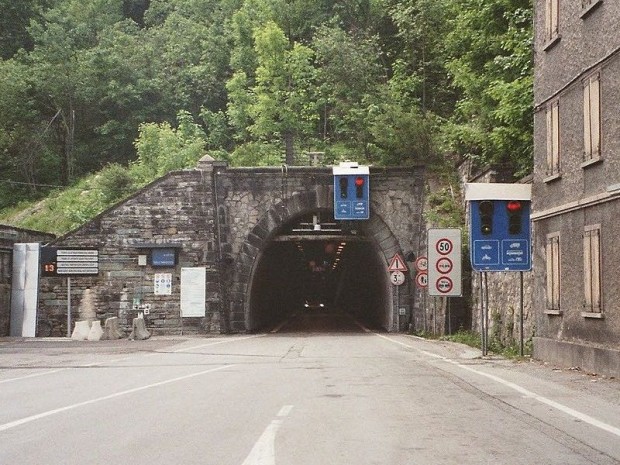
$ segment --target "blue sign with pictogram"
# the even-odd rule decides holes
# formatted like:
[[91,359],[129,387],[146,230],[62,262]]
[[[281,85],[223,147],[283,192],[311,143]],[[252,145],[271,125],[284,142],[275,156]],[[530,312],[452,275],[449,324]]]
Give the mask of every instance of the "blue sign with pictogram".
[[[531,260],[530,201],[528,196],[523,194],[524,189],[520,186],[516,189],[516,194],[508,187],[498,190],[498,186],[513,186],[509,185],[486,184],[486,185],[468,184],[470,192],[465,196],[470,195],[470,247],[472,270],[477,271],[531,271]],[[504,198],[493,198],[493,194]],[[495,193],[489,189],[496,189]]]

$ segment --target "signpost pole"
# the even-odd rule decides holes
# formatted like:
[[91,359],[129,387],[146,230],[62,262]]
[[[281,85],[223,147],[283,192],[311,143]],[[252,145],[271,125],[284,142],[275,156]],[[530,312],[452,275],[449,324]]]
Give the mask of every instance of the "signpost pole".
[[488,279],[488,275],[486,271],[483,273],[484,279],[484,290],[485,288],[484,297],[485,301],[484,308],[484,347],[483,354],[484,356],[488,355],[489,337],[489,300]]
[[71,336],[71,277],[67,275],[67,337],[70,338]]
[[523,357],[524,355],[524,280],[523,273],[521,270],[520,275],[520,356]]

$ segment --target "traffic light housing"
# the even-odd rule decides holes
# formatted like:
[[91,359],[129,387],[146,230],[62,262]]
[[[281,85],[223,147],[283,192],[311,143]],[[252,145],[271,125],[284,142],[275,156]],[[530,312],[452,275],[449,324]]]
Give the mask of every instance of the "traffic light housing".
[[368,220],[370,214],[369,167],[360,165],[354,162],[343,162],[338,166],[333,166],[333,188],[334,210],[334,219],[339,220]]
[[347,199],[348,197],[348,177],[346,176],[343,176],[339,177],[339,195],[341,199]]
[[517,235],[521,233],[523,229],[523,214],[524,210],[522,201],[517,200],[511,200],[506,202],[506,209],[508,217],[508,233],[511,235]]
[[359,199],[363,199],[364,197],[364,192],[365,178],[362,176],[357,176],[355,179],[355,186],[356,198]]
[[495,210],[493,201],[489,200],[484,200],[479,202],[478,206],[480,221],[480,233],[484,236],[490,236],[493,232],[493,222],[494,210]]
[[466,183],[465,188],[465,200],[469,202],[469,231],[470,261],[473,271],[529,271],[532,267],[531,238],[531,185],[527,184],[489,183]]

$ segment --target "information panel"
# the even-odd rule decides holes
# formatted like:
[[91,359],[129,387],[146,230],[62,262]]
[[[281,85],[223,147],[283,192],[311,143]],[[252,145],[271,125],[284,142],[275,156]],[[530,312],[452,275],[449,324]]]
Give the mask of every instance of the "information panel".
[[51,277],[58,276],[89,276],[98,275],[99,271],[99,253],[98,249],[92,248],[75,248],[53,247],[42,247],[40,256],[41,270],[41,276]]
[[182,317],[204,317],[206,312],[206,268],[202,267],[188,267],[181,269],[181,313]]

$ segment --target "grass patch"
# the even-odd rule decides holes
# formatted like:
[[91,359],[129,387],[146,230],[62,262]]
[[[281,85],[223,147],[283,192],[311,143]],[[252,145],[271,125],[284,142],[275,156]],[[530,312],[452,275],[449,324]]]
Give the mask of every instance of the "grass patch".
[[[428,339],[447,341],[463,344],[471,347],[480,349],[482,344],[480,333],[466,330],[460,330],[451,335],[440,336],[424,332],[416,332],[415,335]],[[500,355],[506,358],[517,359],[521,358],[520,353],[519,341],[515,341],[509,345],[504,344],[496,339],[489,339],[488,352]],[[532,339],[528,339],[524,345],[524,357],[529,357],[532,353]]]

